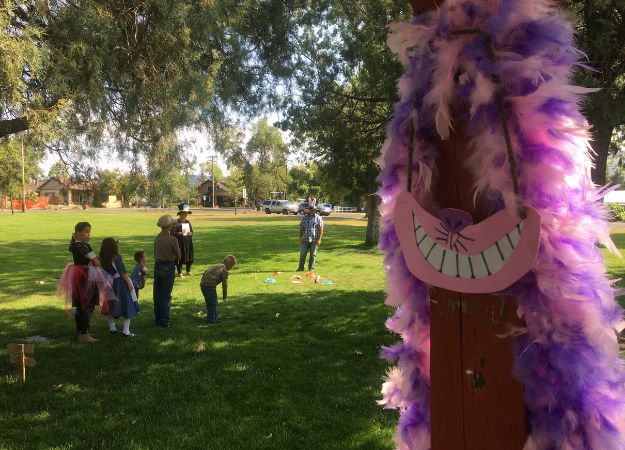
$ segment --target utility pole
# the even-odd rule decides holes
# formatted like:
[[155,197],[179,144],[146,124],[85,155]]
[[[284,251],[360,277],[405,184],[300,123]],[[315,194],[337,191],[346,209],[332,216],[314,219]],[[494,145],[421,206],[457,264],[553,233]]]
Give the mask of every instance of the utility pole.
[[215,208],[215,184],[214,169],[214,165],[216,157],[215,155],[212,155],[208,157],[211,162],[211,169],[212,189],[212,208]]
[[25,212],[25,164],[24,147],[24,143],[22,139],[21,146],[21,152],[22,174],[22,212]]
[[285,180],[284,195],[285,201],[288,197],[288,166],[286,162],[285,162],[284,168],[285,166]]

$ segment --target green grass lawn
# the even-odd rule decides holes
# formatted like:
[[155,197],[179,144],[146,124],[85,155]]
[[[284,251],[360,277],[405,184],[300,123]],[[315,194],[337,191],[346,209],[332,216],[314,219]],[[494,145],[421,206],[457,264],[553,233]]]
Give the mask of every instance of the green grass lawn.
[[[606,269],[613,279],[619,279],[618,285],[625,288],[625,259],[614,255],[609,252],[604,248],[601,249],[605,257]],[[612,240],[616,246],[625,258],[625,228],[620,227],[618,228],[611,228],[610,232]],[[620,297],[619,299],[622,305],[625,306],[625,297]]]
[[[398,413],[381,409],[376,403],[387,364],[378,358],[379,347],[398,340],[383,325],[391,310],[384,306],[382,256],[375,250],[362,248],[366,221],[327,217],[323,244],[318,253],[317,273],[335,284],[291,283],[298,257],[298,217],[250,215],[228,216],[192,215],[196,260],[193,277],[175,281],[171,314],[173,329],[157,329],[153,325],[151,279],[140,295],[141,315],[132,321],[131,330],[140,335],[134,339],[108,335],[106,320],[93,318],[91,333],[101,341],[88,345],[73,343],[74,323],[64,315],[62,301],[55,297],[57,278],[71,257],[66,248],[75,222],[86,220],[92,223],[92,245],[97,251],[103,237],[117,237],[128,270],[133,267],[132,254],[137,250],[146,250],[151,258],[158,213],[114,212],[89,210],[0,215],[0,414],[0,449],[81,449],[85,448],[130,449],[390,449]],[[221,323],[203,328],[205,307],[199,288],[200,275],[206,266],[220,261],[228,253],[236,254],[239,265],[230,274],[229,301],[218,306]],[[29,369],[25,386],[18,383],[15,368],[8,365],[5,345],[35,334],[51,339],[35,345],[36,368]],[[281,271],[276,285],[263,283],[275,271]],[[195,352],[200,343],[206,350]]]

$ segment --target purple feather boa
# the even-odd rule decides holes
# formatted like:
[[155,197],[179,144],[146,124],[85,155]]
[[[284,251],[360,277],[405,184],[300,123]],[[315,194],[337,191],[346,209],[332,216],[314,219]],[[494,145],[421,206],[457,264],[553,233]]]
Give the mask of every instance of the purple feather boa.
[[[381,167],[382,231],[380,246],[386,255],[387,304],[397,308],[386,327],[401,335],[402,342],[381,351],[383,357],[398,364],[388,374],[380,404],[402,410],[395,440],[399,449],[430,449],[429,392],[430,325],[429,316],[429,287],[414,277],[406,266],[391,220],[396,195],[407,188],[408,124],[413,117],[416,125],[412,191],[423,205],[437,209],[429,193],[432,180],[438,176],[435,164],[437,150],[431,143],[434,132],[447,139],[453,125],[451,111],[466,111],[459,116],[471,138],[470,168],[477,174],[476,191],[493,199],[497,208],[516,205],[494,93],[497,86],[492,80],[499,77],[518,165],[522,202],[539,211],[542,219],[539,256],[531,272],[508,290],[517,298],[519,314],[526,324],[515,340],[515,374],[525,387],[525,399],[530,414],[531,432],[525,445],[525,450],[625,449],[625,370],[617,350],[616,331],[624,313],[614,300],[615,289],[606,277],[603,258],[595,243],[599,242],[616,251],[610,240],[604,211],[597,201],[601,194],[590,181],[589,128],[578,107],[586,90],[569,84],[570,75],[581,54],[572,46],[572,27],[549,0],[447,0],[438,10],[419,15],[412,23],[392,24],[389,45],[407,67],[398,85],[401,100],[396,107],[379,163]],[[483,40],[474,34],[452,35],[455,30],[480,29],[493,41],[494,63]]]

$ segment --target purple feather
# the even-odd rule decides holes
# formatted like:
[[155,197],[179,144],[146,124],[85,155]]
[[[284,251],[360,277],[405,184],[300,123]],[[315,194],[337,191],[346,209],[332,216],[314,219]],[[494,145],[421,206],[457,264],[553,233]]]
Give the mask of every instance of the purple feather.
[[[397,309],[386,325],[401,336],[401,342],[381,350],[381,357],[397,363],[396,384],[385,389],[385,407],[401,408],[396,440],[399,449],[430,449],[429,385],[429,288],[408,272],[390,216],[397,194],[406,189],[407,171],[408,120],[414,112],[417,118],[412,178],[417,181],[436,174],[437,149],[430,143],[434,141],[436,107],[424,105],[423,99],[442,82],[433,75],[440,61],[449,60],[441,43],[458,38],[451,33],[463,28],[480,28],[491,38],[497,62],[492,63],[483,34],[468,39],[457,60],[463,84],[456,88],[451,106],[458,118],[465,118],[476,156],[472,168],[478,176],[481,195],[491,200],[493,212],[506,206],[504,200],[512,198],[505,148],[492,142],[503,142],[499,113],[494,101],[472,105],[473,93],[482,87],[477,74],[493,82],[499,74],[517,160],[523,202],[539,211],[543,219],[539,255],[532,271],[505,291],[516,298],[527,327],[514,343],[514,375],[524,384],[531,431],[525,448],[537,450],[625,449],[625,368],[619,356],[615,330],[624,312],[614,301],[615,289],[605,275],[605,266],[596,242],[609,243],[605,213],[596,201],[600,196],[587,175],[590,164],[586,149],[590,136],[584,134],[585,120],[579,111],[580,98],[570,86],[568,78],[580,54],[572,45],[572,28],[562,15],[549,13],[549,0],[472,0],[460,2],[444,2],[439,9],[419,16],[412,22],[432,31],[429,38],[406,44],[411,53],[403,80],[404,89],[387,130],[387,143],[380,162],[382,228],[379,247],[386,253],[387,303]],[[413,192],[422,202],[433,203],[427,182]],[[535,11],[545,11],[544,17],[536,17]]]

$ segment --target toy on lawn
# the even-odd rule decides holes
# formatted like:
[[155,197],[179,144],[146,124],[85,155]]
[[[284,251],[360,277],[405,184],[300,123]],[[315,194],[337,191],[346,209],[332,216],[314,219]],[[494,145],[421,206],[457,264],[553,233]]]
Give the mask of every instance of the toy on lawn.
[[6,348],[10,353],[10,363],[18,366],[19,372],[19,380],[22,385],[26,380],[26,367],[33,367],[37,364],[34,358],[26,356],[26,353],[34,354],[34,345],[30,344],[8,344]]
[[273,284],[277,283],[277,281],[276,279],[272,277],[269,277],[264,280],[265,283]]
[[[397,363],[384,384],[382,405],[401,410],[396,439],[398,449],[434,449],[430,408],[450,408],[432,401],[431,357],[430,346],[435,331],[430,325],[435,307],[441,315],[441,302],[432,303],[433,294],[443,287],[461,294],[493,292],[514,298],[520,324],[509,333],[514,337],[514,376],[523,384],[528,428],[520,423],[525,450],[612,450],[625,448],[625,367],[619,357],[616,333],[624,313],[614,300],[616,290],[605,274],[604,261],[597,242],[618,253],[610,239],[601,198],[604,193],[591,183],[590,130],[578,107],[588,90],[570,84],[573,68],[584,56],[572,46],[573,28],[554,2],[546,0],[470,0],[412,1],[440,6],[417,16],[411,23],[392,24],[388,43],[407,69],[398,84],[400,102],[396,105],[380,160],[382,231],[379,245],[386,255],[388,305],[398,307],[386,326],[401,335],[403,341],[383,350],[384,357]],[[457,200],[472,195],[468,206],[487,214],[469,214],[455,209],[454,202],[441,202],[450,184],[457,182],[446,164],[453,152],[456,168],[472,174],[473,186],[453,194]],[[462,360],[454,377],[467,376],[468,389],[480,390],[498,380],[479,378],[483,367],[467,368]],[[515,442],[496,447],[514,450],[523,446]],[[498,405],[504,407],[510,399],[501,397]],[[481,297],[472,304],[479,308]],[[469,415],[465,420],[480,420]]]

